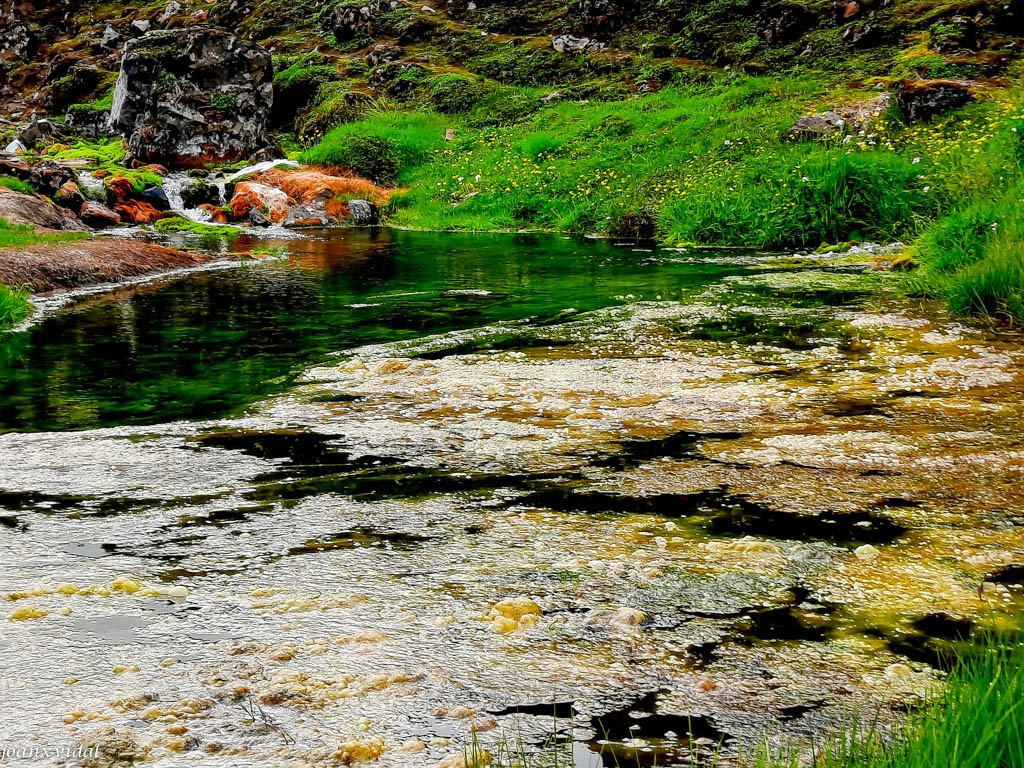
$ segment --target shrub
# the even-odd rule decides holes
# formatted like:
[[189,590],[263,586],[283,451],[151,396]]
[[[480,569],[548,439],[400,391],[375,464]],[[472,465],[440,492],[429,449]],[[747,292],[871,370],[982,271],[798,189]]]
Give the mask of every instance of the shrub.
[[338,143],[332,153],[328,164],[342,167],[362,177],[379,184],[392,185],[397,182],[399,167],[396,148],[393,142],[389,139],[366,135],[346,137],[344,141]]
[[442,113],[451,114],[467,112],[480,101],[483,96],[483,89],[476,83],[464,77],[452,74],[438,76],[432,79],[429,85],[429,94],[431,103],[436,110]]

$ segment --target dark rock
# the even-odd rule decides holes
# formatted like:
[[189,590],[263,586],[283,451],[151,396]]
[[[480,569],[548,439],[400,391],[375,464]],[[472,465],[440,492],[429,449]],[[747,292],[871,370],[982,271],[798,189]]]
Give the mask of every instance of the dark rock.
[[320,20],[324,27],[333,34],[338,42],[347,42],[372,36],[373,19],[380,14],[386,4],[381,0],[336,0],[332,7],[325,8]]
[[68,181],[59,189],[53,199],[56,204],[71,211],[77,215],[80,211],[85,201],[85,199],[77,184],[73,181]]
[[93,201],[87,201],[82,205],[79,215],[82,222],[88,226],[97,229],[101,229],[117,225],[121,223],[121,216],[104,205]]
[[171,209],[170,202],[166,193],[162,187],[156,186],[145,188],[142,194],[142,200],[150,204],[156,209],[160,211],[168,211]]
[[94,138],[106,136],[109,132],[110,113],[103,110],[84,108],[89,105],[73,105],[66,114],[64,126],[69,130],[69,134],[79,137],[88,138]]
[[39,194],[53,198],[63,186],[69,182],[76,183],[77,175],[74,170],[51,161],[44,161],[32,166],[28,181]]
[[391,62],[399,60],[403,54],[403,50],[401,46],[392,44],[377,44],[366,57],[366,61],[370,66],[375,67]]
[[27,147],[31,149],[45,143],[50,143],[68,138],[72,134],[71,130],[60,124],[46,119],[32,120],[32,122],[18,132],[18,140]]
[[882,45],[888,42],[893,35],[884,25],[869,22],[858,23],[848,26],[843,32],[843,40],[852,45],[859,48],[867,48]]
[[272,222],[255,208],[252,208],[248,213],[248,218],[251,224],[255,226],[264,228],[272,226]]
[[806,115],[800,118],[788,129],[784,133],[785,137],[807,140],[821,139],[841,133],[845,130],[847,124],[845,119],[836,112],[828,111],[828,112],[812,115]]
[[973,51],[979,49],[979,32],[977,23],[969,17],[960,15],[940,20],[929,29],[933,48],[936,52],[945,54],[961,50],[968,50]]
[[579,10],[585,28],[589,30],[602,31],[616,28],[626,20],[628,15],[627,10],[631,4],[622,0],[580,0]]
[[783,45],[796,41],[813,26],[815,20],[814,15],[802,8],[788,5],[778,5],[765,11],[757,24],[757,35],[771,45]]
[[371,202],[365,200],[357,199],[348,201],[349,217],[350,223],[355,226],[365,227],[366,226],[377,226],[380,222],[380,212],[378,207]]
[[215,185],[209,184],[203,178],[193,178],[186,181],[181,190],[182,205],[187,209],[198,208],[204,204],[218,205],[220,203],[219,190]]
[[224,30],[198,27],[193,28],[151,32],[126,44],[111,113],[111,127],[126,136],[129,154],[141,162],[160,162],[168,166],[195,167],[210,162],[227,162],[251,158],[274,148],[269,131],[273,100],[273,72],[270,52],[242,41]]
[[905,119],[911,122],[926,120],[963,106],[975,99],[971,91],[972,83],[963,81],[947,80],[922,81],[904,81],[897,90],[896,97],[897,104]]

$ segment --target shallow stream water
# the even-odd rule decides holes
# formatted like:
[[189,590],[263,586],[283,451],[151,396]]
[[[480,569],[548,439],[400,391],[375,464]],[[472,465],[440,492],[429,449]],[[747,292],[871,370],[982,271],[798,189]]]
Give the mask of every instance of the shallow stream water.
[[974,328],[866,285],[864,276],[823,264],[799,268],[756,254],[698,254],[550,237],[341,232],[279,242],[238,240],[253,258],[238,266],[171,277],[74,301],[0,344],[0,534],[4,538],[0,732],[4,745],[100,745],[96,766],[132,753],[157,766],[321,765],[370,759],[387,766],[433,766],[470,748],[583,766],[691,764],[748,755],[765,738],[779,748],[801,749],[858,711],[887,723],[941,685],[941,650],[977,624],[1008,621],[1020,611],[1024,556],[1022,339]]

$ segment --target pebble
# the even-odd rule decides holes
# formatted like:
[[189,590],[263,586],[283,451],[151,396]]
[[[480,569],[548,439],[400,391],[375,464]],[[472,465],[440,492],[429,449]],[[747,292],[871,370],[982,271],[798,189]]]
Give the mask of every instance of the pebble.
[[854,554],[857,558],[863,561],[867,561],[875,559],[880,553],[877,548],[869,544],[865,544],[855,549]]
[[450,755],[437,764],[437,768],[481,768],[490,764],[493,760],[492,755],[485,750],[478,748],[471,751],[458,752]]
[[401,747],[401,751],[416,753],[424,751],[427,748],[423,741],[417,738],[413,738],[405,742]]

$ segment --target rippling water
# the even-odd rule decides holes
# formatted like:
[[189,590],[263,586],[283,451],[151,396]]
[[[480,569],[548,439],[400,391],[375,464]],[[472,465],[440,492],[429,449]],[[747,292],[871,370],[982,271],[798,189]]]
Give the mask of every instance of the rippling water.
[[183,276],[85,299],[4,340],[0,454],[0,530],[8,554],[0,574],[9,620],[3,621],[0,728],[7,744],[99,744],[102,755],[138,754],[161,766],[308,765],[371,759],[383,765],[434,765],[467,749],[569,757],[578,766],[693,764],[718,751],[733,761],[763,740],[800,749],[855,712],[881,712],[883,724],[941,683],[940,650],[982,620],[1008,621],[1020,611],[1024,510],[1020,339],[971,329],[925,308],[864,292],[863,278],[827,267],[786,268],[768,257],[695,255],[556,238],[349,234],[273,244],[241,267]]

